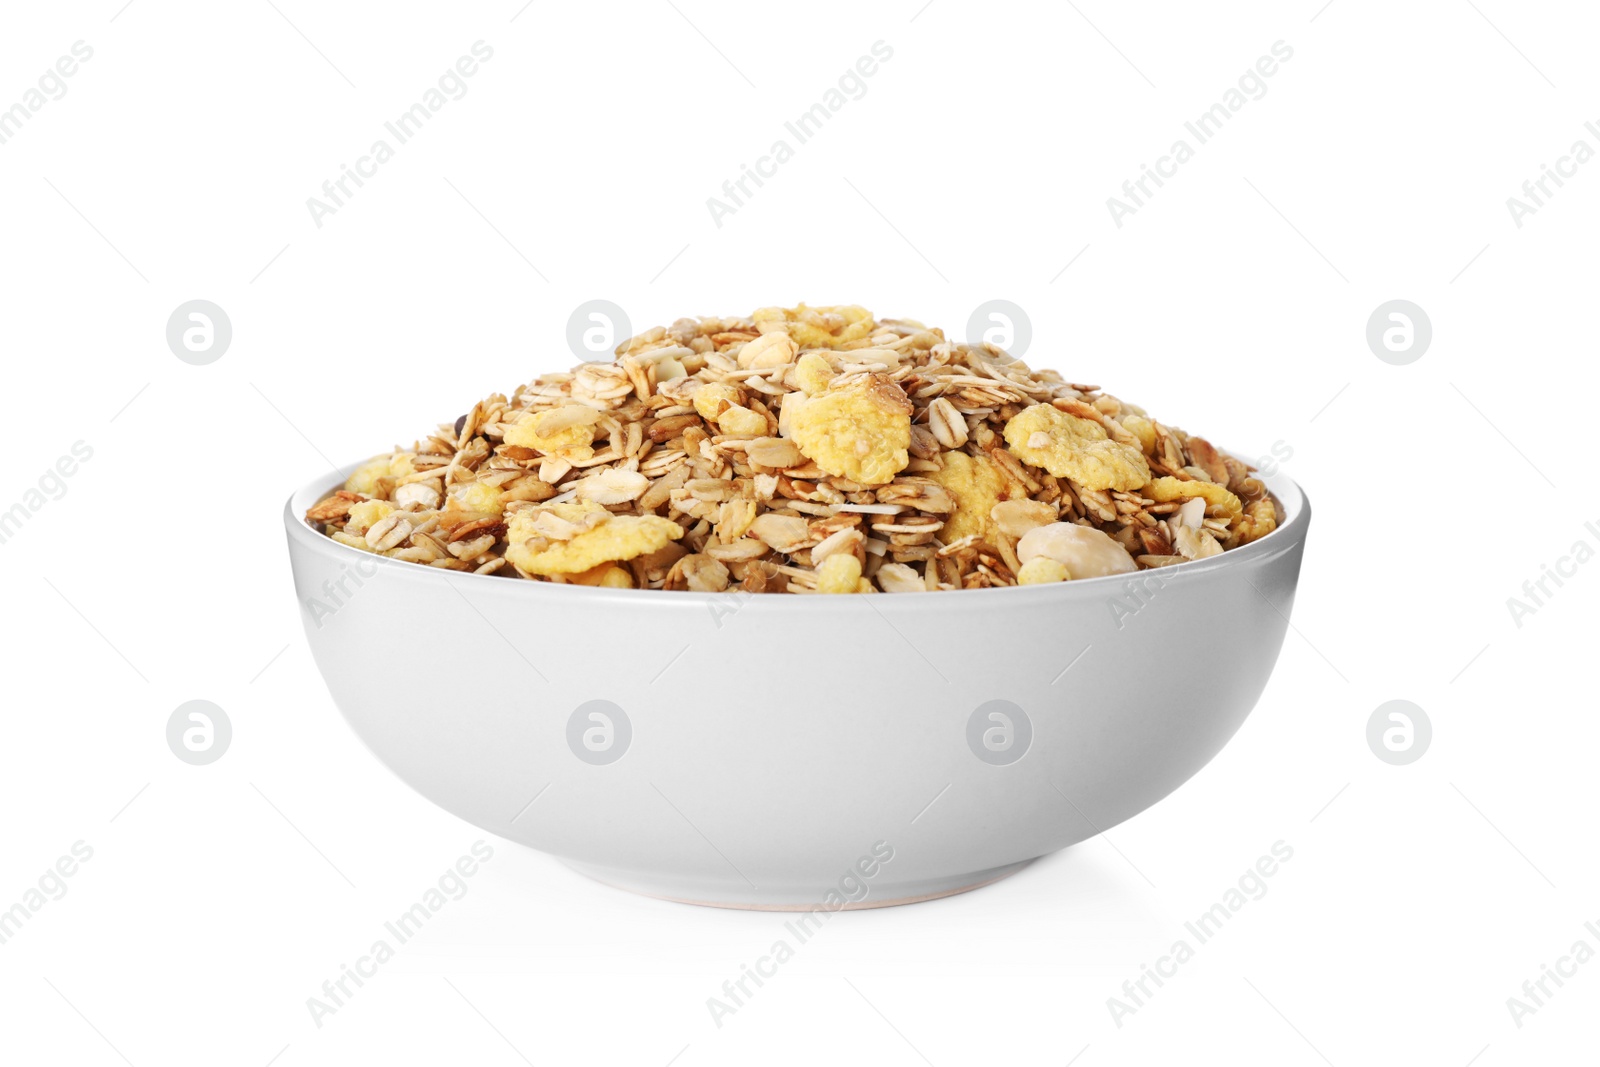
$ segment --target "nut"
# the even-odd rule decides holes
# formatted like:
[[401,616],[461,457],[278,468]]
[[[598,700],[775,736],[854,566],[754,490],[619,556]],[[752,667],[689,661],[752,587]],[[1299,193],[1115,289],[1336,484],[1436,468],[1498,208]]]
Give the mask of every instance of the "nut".
[[889,593],[922,592],[928,590],[924,580],[914,569],[903,563],[892,562],[883,564],[877,571],[875,576],[881,589]]
[[794,362],[799,348],[786,331],[768,332],[745,344],[740,350],[737,357],[738,365],[744,369],[760,369],[781,367]]
[[782,554],[791,554],[818,542],[805,519],[797,517],[769,513],[758,516],[751,525],[748,533]]
[[1057,511],[1053,505],[1030,499],[1018,499],[999,502],[991,510],[991,517],[1002,533],[1014,539],[1019,539],[1035,528],[1053,523],[1057,520]]
[[1134,572],[1137,566],[1127,550],[1098,528],[1059,522],[1036,528],[1025,535],[1017,545],[1017,557],[1024,565],[1041,556],[1050,558],[1065,566],[1074,579],[1080,579]]
[[797,446],[791,441],[777,437],[762,437],[749,442],[744,452],[751,463],[774,469],[784,469],[800,467],[804,461],[804,457]]
[[650,480],[638,472],[619,469],[606,469],[578,481],[575,490],[577,500],[607,505],[621,504],[638,499],[650,486]]
[[432,482],[414,482],[399,486],[393,493],[393,500],[401,508],[407,510],[432,510],[438,508],[441,498],[440,490]]

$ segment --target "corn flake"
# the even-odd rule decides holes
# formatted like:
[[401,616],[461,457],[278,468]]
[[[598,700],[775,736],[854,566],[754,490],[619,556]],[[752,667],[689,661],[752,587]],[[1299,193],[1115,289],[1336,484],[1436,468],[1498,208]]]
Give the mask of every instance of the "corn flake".
[[1154,455],[1157,442],[1157,435],[1153,424],[1146,418],[1138,414],[1126,414],[1121,417],[1120,422],[1123,427],[1138,438],[1143,451],[1148,455]]
[[412,460],[416,454],[408,452],[397,452],[374,458],[361,466],[349,477],[344,487],[348,491],[356,492],[366,496],[382,497],[387,495],[399,478],[416,473]]
[[684,535],[685,531],[679,524],[655,515],[635,516],[616,515],[566,541],[551,543],[536,549],[537,540],[512,544],[506,551],[506,558],[524,572],[546,576],[567,575],[588,571],[608,562],[629,560],[658,550]]
[[359,502],[350,506],[345,528],[349,534],[363,534],[374,525],[396,509],[391,504],[381,500],[369,500]]
[[865,485],[881,485],[890,482],[909,462],[911,403],[899,386],[885,378],[875,376],[850,386],[804,399],[791,393],[784,401],[784,430],[805,456],[827,473]]
[[692,401],[696,411],[701,417],[710,420],[715,420],[726,410],[741,403],[742,397],[738,389],[725,383],[709,383],[702,386],[694,392]]
[[[809,308],[803,303],[792,309],[775,307],[759,309],[751,318],[757,324],[773,321],[784,321],[791,337],[801,349],[814,348],[840,348],[847,344],[870,336],[876,326],[872,312],[858,306],[829,306]],[[838,331],[827,328],[830,319],[839,323]]]
[[1162,477],[1156,479],[1140,490],[1141,494],[1160,503],[1200,498],[1206,500],[1208,514],[1215,509],[1233,519],[1243,514],[1243,505],[1239,498],[1222,485],[1202,480],[1186,481],[1171,477]]
[[718,429],[724,433],[737,436],[758,436],[765,435],[769,428],[766,418],[757,412],[740,405],[733,405],[723,410],[716,420]]
[[944,466],[941,470],[929,473],[928,477],[942,486],[956,498],[956,507],[941,529],[939,537],[947,543],[975,534],[990,542],[996,526],[991,514],[1007,484],[1006,479],[988,458],[972,456],[963,452],[948,452],[943,455]]
[[483,483],[473,482],[462,486],[452,487],[450,491],[450,509],[483,514],[500,514],[504,509],[504,492],[497,488]]
[[818,592],[832,594],[853,593],[858,592],[862,576],[861,564],[855,555],[844,551],[827,556],[818,569]]
[[524,413],[515,421],[505,427],[504,440],[506,444],[530,448],[549,455],[555,455],[570,461],[585,462],[593,457],[592,443],[595,435],[592,426],[583,424],[569,425],[547,435],[541,435],[537,429],[538,418],[530,413]]
[[1066,477],[1088,489],[1130,491],[1140,488],[1151,480],[1148,462],[1138,448],[1110,440],[1105,430],[1096,422],[1065,413],[1048,404],[1038,404],[1026,409],[1008,421],[1004,429],[1004,437],[1011,453],[1024,462],[1043,468],[1056,477]]
[[1070,575],[1067,567],[1059,561],[1047,556],[1037,556],[1022,565],[1017,574],[1018,585],[1045,584],[1069,580]]
[[802,355],[796,366],[795,375],[797,383],[806,395],[815,396],[825,391],[836,372],[827,359],[818,353],[812,352]]
[[1263,498],[1250,505],[1234,527],[1240,545],[1247,544],[1272,532],[1277,526],[1277,517],[1275,505],[1270,498]]
[[567,580],[571,583],[594,587],[617,588],[633,588],[632,576],[628,569],[619,566],[613,562],[607,562],[589,570],[569,575]]

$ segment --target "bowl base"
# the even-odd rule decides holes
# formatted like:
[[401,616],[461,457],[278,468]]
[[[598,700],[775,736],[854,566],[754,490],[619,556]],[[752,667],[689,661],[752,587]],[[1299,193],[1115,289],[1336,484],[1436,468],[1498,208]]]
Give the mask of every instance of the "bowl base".
[[714,888],[703,886],[678,886],[669,880],[570,861],[563,859],[563,863],[574,871],[603,884],[651,898],[706,907],[742,910],[784,912],[804,912],[846,910],[865,910],[912,904],[957,895],[990,885],[1012,875],[1032,863],[1032,859],[988,870],[886,886],[876,895],[835,908],[816,900],[796,902],[797,893],[769,892],[741,883]]

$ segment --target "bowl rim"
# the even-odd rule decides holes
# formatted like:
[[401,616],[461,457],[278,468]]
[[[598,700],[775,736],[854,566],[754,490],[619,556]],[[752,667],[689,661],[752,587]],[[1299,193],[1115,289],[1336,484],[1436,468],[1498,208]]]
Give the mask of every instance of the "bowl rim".
[[[942,606],[952,598],[976,607],[980,598],[991,605],[997,597],[1009,597],[1019,606],[1045,598],[1083,600],[1119,594],[1128,582],[1156,577],[1165,581],[1193,578],[1242,566],[1251,561],[1289,550],[1305,536],[1311,513],[1310,499],[1298,483],[1280,471],[1270,476],[1255,473],[1278,499],[1287,517],[1273,532],[1245,546],[1203,559],[1151,570],[1036,585],[999,588],[947,590],[874,597],[872,605],[927,604],[929,596]],[[448,583],[454,578],[485,584],[481,588],[525,589],[512,595],[532,597],[572,597],[599,604],[609,603],[637,607],[647,604],[689,606],[727,603],[731,593],[579,586],[575,584],[509,579],[410,563],[398,572]],[[328,472],[300,487],[286,499],[282,515],[290,541],[344,563],[365,559],[384,558],[341,543],[313,529],[302,517],[308,508],[343,484],[354,470],[376,457],[369,457]],[[822,610],[819,605],[836,605],[859,598],[821,595],[769,596],[749,594],[754,603],[789,605],[782,610]]]

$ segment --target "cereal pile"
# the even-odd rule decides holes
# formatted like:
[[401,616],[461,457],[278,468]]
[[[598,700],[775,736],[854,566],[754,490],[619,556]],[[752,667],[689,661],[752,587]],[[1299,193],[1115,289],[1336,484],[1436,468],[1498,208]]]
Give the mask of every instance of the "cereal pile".
[[1068,383],[1054,371],[1033,371],[994,346],[956,343],[912,320],[877,320],[863,307],[765,308],[744,319],[680,319],[620,345],[613,363],[589,363],[486,399],[421,442],[370,461],[306,514],[306,521],[345,545],[418,564],[502,576],[615,588],[806,593],[894,593],[1048,583],[1130,572],[1209,557],[1269,534],[1280,520],[1277,505],[1248,465],[1092,386]]

